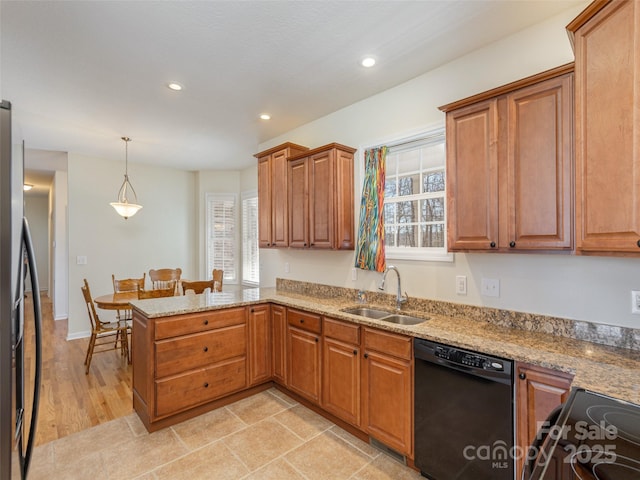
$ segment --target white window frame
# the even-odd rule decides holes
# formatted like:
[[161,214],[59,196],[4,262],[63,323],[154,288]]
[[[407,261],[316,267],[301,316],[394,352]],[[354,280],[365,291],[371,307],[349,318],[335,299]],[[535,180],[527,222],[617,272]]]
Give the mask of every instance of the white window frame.
[[[259,287],[260,273],[259,248],[258,235],[258,194],[257,190],[246,192],[241,192],[241,199],[242,233],[242,284],[248,286]],[[250,200],[255,200],[255,217],[256,221],[254,226],[249,227],[247,224],[247,217],[245,214],[245,202]],[[250,270],[254,268],[257,274],[257,279],[253,280],[246,280],[247,270]],[[247,262],[254,262],[254,267],[251,267]],[[252,234],[254,238],[249,238],[248,234]],[[255,255],[250,254],[252,249],[255,253]]]
[[[387,260],[404,260],[425,261],[454,262],[454,254],[447,251],[447,216],[446,193],[446,185],[445,189],[440,196],[444,198],[445,215],[444,220],[444,246],[435,248],[433,247],[391,247],[385,244],[385,255]],[[385,145],[390,149],[403,145],[412,143],[419,144],[421,140],[427,141],[431,137],[442,136],[444,142],[445,127],[441,122],[440,124],[425,127],[410,134],[396,136],[360,149],[360,178],[364,180],[364,152],[369,149]],[[394,197],[394,202],[401,201],[408,201],[425,198],[433,197],[433,194],[420,194],[402,197]],[[445,179],[446,177],[446,160],[445,162]]]
[[238,195],[234,193],[227,194],[209,193],[205,193],[205,213],[206,217],[205,240],[205,254],[207,273],[207,278],[211,278],[213,266],[212,252],[209,251],[209,239],[212,235],[213,230],[211,209],[214,202],[225,202],[229,201],[233,203],[233,219],[234,223],[233,234],[231,237],[232,242],[233,268],[223,268],[224,272],[224,283],[231,284],[239,284],[239,250],[238,246],[239,242],[239,233],[240,227],[239,220]]

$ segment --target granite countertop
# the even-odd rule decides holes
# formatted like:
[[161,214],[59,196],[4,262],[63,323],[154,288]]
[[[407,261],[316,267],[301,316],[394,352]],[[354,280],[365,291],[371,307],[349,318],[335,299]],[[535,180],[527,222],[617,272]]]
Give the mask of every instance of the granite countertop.
[[134,301],[131,306],[149,318],[154,318],[269,302],[304,310],[335,318],[476,351],[517,361],[524,362],[574,374],[573,386],[581,387],[640,405],[640,351],[608,346],[539,332],[528,331],[496,325],[483,321],[403,309],[403,313],[429,319],[423,323],[411,326],[395,324],[341,312],[343,308],[356,306],[353,299],[343,296],[327,298],[297,293],[278,291],[274,288],[255,288],[234,291]]

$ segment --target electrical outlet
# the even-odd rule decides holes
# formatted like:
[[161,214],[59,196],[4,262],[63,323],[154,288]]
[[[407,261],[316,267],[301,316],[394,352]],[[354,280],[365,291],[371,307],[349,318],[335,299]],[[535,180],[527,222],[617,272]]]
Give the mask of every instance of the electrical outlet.
[[289,262],[285,262],[284,265],[284,271],[285,273],[289,273],[290,271],[290,266]]
[[87,263],[87,256],[77,256],[76,259],[76,264],[79,265],[86,265]]
[[461,295],[466,295],[467,293],[467,280],[466,276],[462,275],[458,275],[460,276],[456,276],[456,294]]
[[631,313],[634,314],[640,314],[640,291],[631,291]]
[[356,267],[352,268],[351,276],[351,280],[353,281],[357,281],[358,276],[358,272]]
[[481,295],[489,297],[499,297],[500,290],[499,279],[481,278]]

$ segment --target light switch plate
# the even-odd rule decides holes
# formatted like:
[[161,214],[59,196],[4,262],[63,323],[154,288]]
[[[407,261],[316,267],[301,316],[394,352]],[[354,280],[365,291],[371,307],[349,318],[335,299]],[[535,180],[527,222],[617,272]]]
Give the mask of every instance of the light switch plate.
[[634,314],[640,314],[640,291],[631,291],[631,313]]
[[500,290],[499,279],[481,278],[481,295],[489,297],[500,297]]
[[459,275],[457,276],[456,277],[456,294],[461,295],[467,295],[467,277],[463,275]]
[[76,260],[77,265],[86,265],[87,263],[87,256],[78,256],[77,255]]

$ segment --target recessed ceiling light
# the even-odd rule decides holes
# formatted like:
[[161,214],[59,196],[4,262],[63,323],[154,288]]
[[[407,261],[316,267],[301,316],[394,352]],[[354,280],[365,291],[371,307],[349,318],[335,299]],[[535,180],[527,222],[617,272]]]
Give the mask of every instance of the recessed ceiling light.
[[375,58],[374,58],[370,56],[363,58],[361,62],[361,65],[368,68],[374,66],[376,62]]
[[268,114],[265,113],[261,114],[260,115],[260,119],[265,120],[270,120],[271,118],[272,117]]
[[23,189],[24,191],[28,191],[32,189],[35,186],[31,184],[23,184]]
[[175,82],[172,82],[167,85],[169,89],[176,91],[181,91],[183,88],[184,87],[180,84]]

